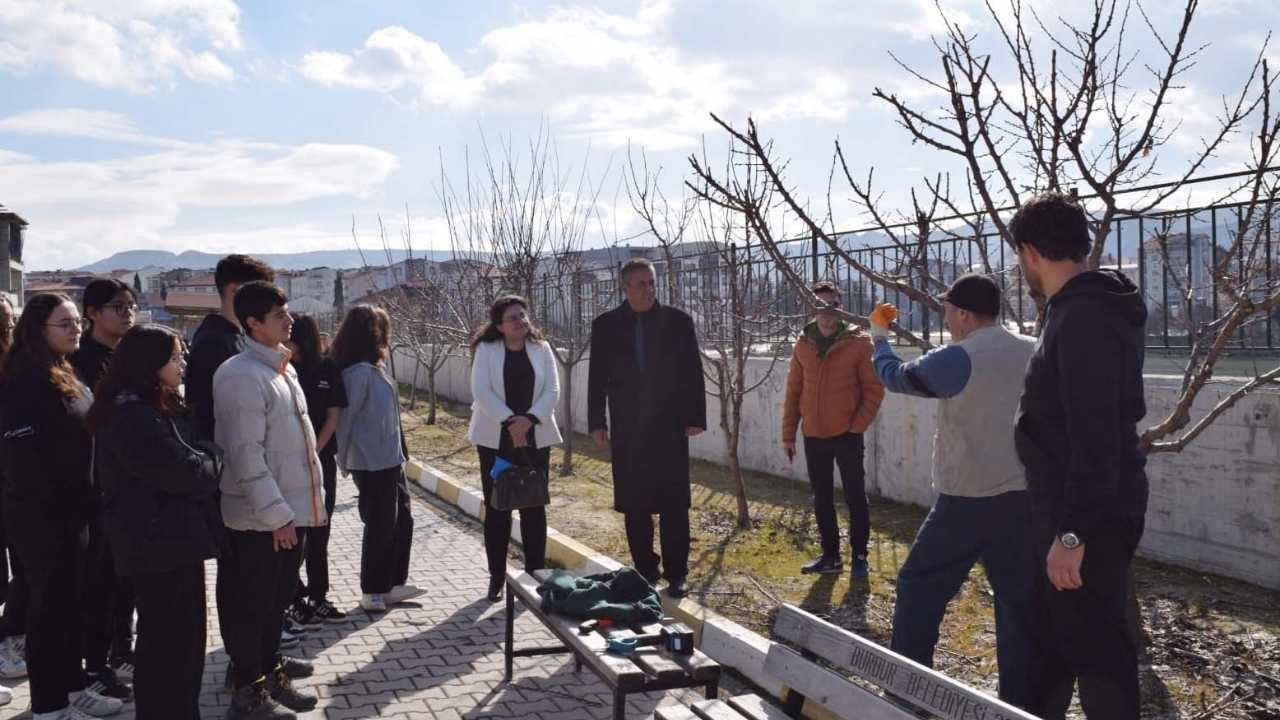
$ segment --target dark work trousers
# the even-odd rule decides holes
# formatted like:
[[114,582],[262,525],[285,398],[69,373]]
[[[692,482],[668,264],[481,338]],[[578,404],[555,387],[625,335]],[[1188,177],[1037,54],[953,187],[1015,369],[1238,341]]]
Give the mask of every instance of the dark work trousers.
[[227,550],[219,563],[216,592],[220,623],[232,670],[234,687],[238,689],[259,680],[279,663],[279,644],[285,610],[294,599],[304,542],[289,550],[275,550],[271,532],[242,531],[227,529]]
[[[507,553],[512,529],[512,511],[498,511],[492,507],[490,500],[493,489],[493,479],[489,476],[497,457],[501,456],[513,464],[522,465],[526,462],[522,454],[515,452],[504,428],[500,451],[477,445],[485,506],[484,535],[490,578],[501,578],[505,575]],[[531,572],[545,567],[547,531],[546,507],[539,507],[519,509],[522,546],[525,562],[525,571]],[[550,448],[533,449],[528,454],[529,460],[546,474],[549,470]]]
[[134,633],[134,615],[136,607],[135,592],[131,578],[118,576],[115,593],[115,599],[113,612],[110,654],[112,658],[127,660],[133,658]]
[[57,547],[40,549],[34,556],[21,556],[27,576],[29,599],[26,653],[32,713],[52,713],[68,706],[68,693],[82,689],[84,685],[81,667],[81,624],[76,621],[79,617],[79,583],[84,552],[83,537],[68,537],[59,542]]
[[816,520],[821,537],[824,557],[840,558],[840,536],[834,501],[834,469],[838,464],[850,521],[850,541],[853,557],[866,557],[868,551],[870,516],[865,492],[864,441],[861,433],[848,433],[831,438],[818,438],[804,437],[806,463],[813,495]]
[[114,571],[114,564],[100,517],[96,517],[89,523],[89,538],[82,565],[80,610],[83,624],[82,637],[82,655],[87,673],[106,669],[114,633],[115,604],[118,579]]
[[673,508],[659,513],[659,522],[661,557],[653,552],[654,528],[652,514],[645,512],[628,512],[623,515],[628,544],[635,568],[643,576],[651,581],[659,577],[659,561],[662,566],[661,576],[673,583],[687,579],[690,544],[689,508]]
[[1000,698],[1011,704],[1028,708],[1030,701],[1030,667],[1034,655],[1029,612],[1034,582],[1034,561],[1030,547],[1029,504],[1026,490],[980,498],[940,495],[920,528],[898,578],[896,602],[893,619],[891,649],[930,668],[947,604],[959,591],[975,562],[981,560],[995,595],[995,612]]
[[206,648],[206,589],[203,562],[193,562],[165,572],[145,573],[135,576],[132,583],[138,612],[138,634],[134,681],[136,716],[138,720],[199,720],[199,703]]
[[363,594],[385,594],[394,586],[406,584],[414,525],[407,482],[401,466],[376,471],[353,470],[353,477],[359,493],[358,510],[364,525],[362,545],[360,582]]
[[10,547],[4,531],[2,507],[0,509],[0,587],[4,588],[0,595],[0,602],[3,602],[3,614],[0,618],[0,640],[13,636],[26,635],[28,591],[25,572],[22,563],[15,550]]
[[1030,712],[1046,720],[1064,719],[1077,681],[1081,707],[1088,719],[1137,720],[1140,707],[1137,650],[1127,619],[1128,581],[1132,559],[1144,528],[1141,520],[1113,520],[1102,523],[1086,538],[1081,573],[1083,588],[1059,592],[1048,580],[1045,562],[1051,543],[1057,541],[1052,523],[1033,523],[1036,575],[1032,609],[1040,662],[1032,680],[1033,703]]
[[328,549],[332,519],[336,501],[336,485],[337,471],[335,454],[321,452],[319,456],[323,479],[324,505],[329,522],[322,526],[305,529],[307,537],[305,557],[306,583],[299,581],[296,600],[308,599],[317,604],[326,600],[329,589]]

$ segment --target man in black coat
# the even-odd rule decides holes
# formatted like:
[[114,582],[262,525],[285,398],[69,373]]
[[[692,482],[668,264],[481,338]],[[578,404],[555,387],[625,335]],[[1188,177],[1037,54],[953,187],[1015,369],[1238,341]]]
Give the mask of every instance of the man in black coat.
[[1043,332],[1027,367],[1024,391],[1015,420],[1015,444],[1026,471],[1031,504],[1034,551],[1039,563],[1032,615],[1041,657],[1033,671],[1031,712],[1045,718],[1064,718],[1077,680],[1081,704],[1087,718],[1136,719],[1139,715],[1139,687],[1134,635],[1126,620],[1128,580],[1132,559],[1143,532],[1148,493],[1144,456],[1138,445],[1137,424],[1145,414],[1143,367],[1146,306],[1136,285],[1114,270],[1086,270],[1091,237],[1084,212],[1074,201],[1060,194],[1046,194],[1027,202],[1009,223],[1020,264],[1032,290],[1048,299]]
[[[672,598],[687,595],[691,491],[689,473],[689,439],[706,430],[704,375],[692,319],[684,312],[656,302],[656,275],[651,262],[640,257],[625,264],[620,272],[626,303],[595,318],[592,331],[588,389],[588,422],[594,442],[602,448],[606,442],[611,446],[614,487],[614,510],[623,513],[634,568],[652,583],[665,575]],[[660,515],[661,558],[653,552],[653,514]]]

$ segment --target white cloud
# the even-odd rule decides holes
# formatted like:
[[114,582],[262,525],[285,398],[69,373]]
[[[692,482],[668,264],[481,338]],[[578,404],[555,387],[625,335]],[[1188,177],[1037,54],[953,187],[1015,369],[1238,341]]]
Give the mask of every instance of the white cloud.
[[[146,136],[125,116],[74,109],[35,111],[0,119],[0,132],[23,133],[32,132],[128,141],[144,148],[101,161],[45,161],[30,155],[0,149],[0,195],[32,224],[27,262],[34,267],[77,267],[121,249],[144,247],[184,250],[197,236],[174,235],[183,211],[206,209],[265,210],[321,198],[368,198],[379,192],[399,163],[395,155],[370,146],[315,143],[289,146],[230,139],[196,142]],[[277,236],[272,247],[284,250],[305,245],[296,234]]]
[[234,0],[0,0],[0,67],[20,71],[48,66],[92,85],[146,92],[179,76],[200,82],[227,82],[235,76],[220,54],[236,51],[242,46],[239,30],[239,9]]

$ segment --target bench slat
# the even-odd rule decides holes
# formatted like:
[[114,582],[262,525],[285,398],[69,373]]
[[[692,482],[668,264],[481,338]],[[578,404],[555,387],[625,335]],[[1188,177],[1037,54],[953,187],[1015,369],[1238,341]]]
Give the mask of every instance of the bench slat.
[[704,720],[744,720],[743,716],[729,705],[722,701],[718,700],[706,700],[694,703],[692,707],[694,714]]
[[567,646],[574,649],[576,655],[592,666],[595,671],[610,677],[619,688],[630,690],[643,686],[646,677],[644,671],[627,658],[606,652],[606,640],[597,633],[578,635],[576,622],[569,618],[542,612],[540,605],[541,599],[536,590],[540,583],[527,573],[507,570],[508,591],[517,593],[523,604]]
[[655,708],[653,716],[655,720],[698,720],[696,715],[687,707],[680,705],[666,705]]
[[679,678],[685,676],[685,671],[681,666],[674,662],[656,648],[639,648],[632,659],[638,666],[651,676],[664,680]]
[[915,716],[897,707],[826,668],[806,659],[786,646],[775,644],[766,655],[765,668],[767,672],[798,692],[842,718],[853,720],[915,720]]
[[934,713],[947,720],[982,717],[992,720],[1035,720],[1034,716],[889,650],[787,603],[780,610],[774,628],[775,636],[796,644],[832,664]]
[[749,720],[790,720],[785,712],[777,706],[755,694],[728,697],[725,701]]

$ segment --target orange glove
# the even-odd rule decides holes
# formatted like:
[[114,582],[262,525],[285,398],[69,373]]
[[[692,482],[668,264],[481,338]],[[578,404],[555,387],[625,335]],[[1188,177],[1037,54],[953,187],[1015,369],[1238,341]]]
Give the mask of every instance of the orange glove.
[[887,337],[888,333],[889,327],[896,319],[898,315],[898,310],[894,305],[887,303],[878,303],[868,317],[871,327],[872,335],[878,337]]

